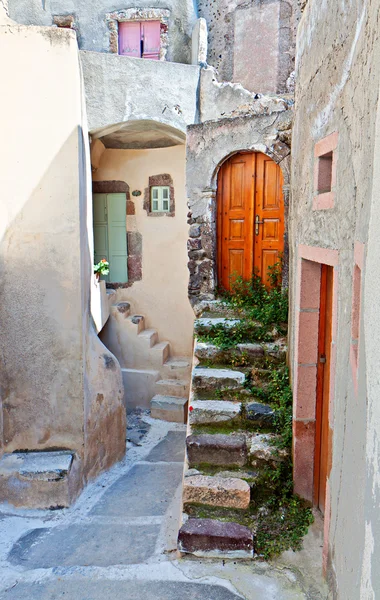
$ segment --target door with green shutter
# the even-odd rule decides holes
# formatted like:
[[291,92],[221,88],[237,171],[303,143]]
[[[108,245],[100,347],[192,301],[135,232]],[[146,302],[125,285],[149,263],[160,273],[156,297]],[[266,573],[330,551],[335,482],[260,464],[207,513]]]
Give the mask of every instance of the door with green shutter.
[[127,266],[127,245],[126,222],[126,193],[112,193],[110,194],[94,194],[93,198],[94,234],[94,252],[95,264],[104,258],[110,263],[110,270],[109,275],[103,278],[108,282],[123,283],[128,281]]

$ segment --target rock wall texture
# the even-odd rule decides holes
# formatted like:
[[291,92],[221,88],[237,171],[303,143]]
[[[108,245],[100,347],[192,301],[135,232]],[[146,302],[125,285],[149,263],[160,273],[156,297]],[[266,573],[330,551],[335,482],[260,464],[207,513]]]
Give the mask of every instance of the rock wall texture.
[[[243,150],[252,150],[265,153],[281,166],[284,176],[284,198],[286,215],[289,199],[290,151],[288,135],[291,129],[292,111],[288,105],[273,106],[269,98],[257,100],[258,105],[252,104],[250,113],[244,107],[244,113],[239,115],[238,108],[225,118],[188,127],[187,148],[187,188],[189,212],[188,216],[189,230],[188,250],[190,278],[189,283],[189,297],[193,306],[202,300],[213,298],[216,290],[216,275],[215,271],[216,253],[216,192],[218,171],[224,160],[234,153]],[[285,137],[288,142],[282,141]]]
[[[292,152],[293,158],[289,235],[291,242],[293,299],[297,282],[297,254],[299,244],[337,250],[339,254],[337,295],[338,323],[336,346],[335,386],[333,392],[333,404],[330,412],[333,440],[332,467],[329,482],[331,508],[326,515],[326,555],[329,576],[337,600],[375,599],[380,593],[380,533],[378,510],[380,500],[379,473],[380,453],[378,439],[380,416],[379,412],[378,351],[380,335],[377,298],[379,291],[379,236],[378,232],[379,204],[379,117],[378,112],[380,68],[379,9],[377,2],[370,0],[354,0],[350,2],[333,2],[309,0],[304,9],[297,40],[296,105]],[[335,155],[337,173],[334,206],[326,210],[313,210],[314,184],[315,144],[326,136],[336,132],[338,136],[338,146]],[[358,390],[356,394],[350,358],[354,255],[354,245],[364,243],[366,257],[362,273],[362,305],[359,346]],[[291,322],[293,333],[297,317],[293,312]]]
[[204,17],[208,23],[209,37],[208,63],[217,69],[221,80],[242,83],[249,91],[279,93],[287,91],[286,82],[294,67],[294,63],[296,23],[299,15],[296,0],[199,0],[199,16]]
[[122,2],[111,2],[107,0],[76,0],[69,2],[65,0],[9,0],[9,16],[17,22],[26,25],[53,25],[55,17],[73,16],[73,28],[77,31],[79,47],[86,50],[102,52],[110,52],[110,42],[112,42],[111,32],[106,16],[108,14],[130,8],[143,10],[149,8],[169,10],[167,60],[176,62],[191,63],[191,36],[197,17],[193,0],[168,0],[164,1],[134,0],[133,4]]

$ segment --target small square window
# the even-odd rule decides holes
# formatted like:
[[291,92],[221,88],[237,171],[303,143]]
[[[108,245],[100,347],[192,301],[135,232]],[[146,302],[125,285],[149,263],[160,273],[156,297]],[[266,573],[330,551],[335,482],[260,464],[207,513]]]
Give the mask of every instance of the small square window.
[[153,186],[151,189],[151,208],[152,212],[170,212],[170,188],[167,186]]
[[331,192],[332,186],[332,180],[333,158],[333,152],[331,151],[323,155],[318,158],[318,175],[317,190],[318,194],[326,193]]

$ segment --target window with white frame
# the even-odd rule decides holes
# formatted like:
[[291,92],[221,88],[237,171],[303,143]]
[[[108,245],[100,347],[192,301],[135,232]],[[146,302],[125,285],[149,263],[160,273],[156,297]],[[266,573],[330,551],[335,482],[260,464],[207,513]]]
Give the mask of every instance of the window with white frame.
[[151,212],[170,212],[170,186],[151,186]]

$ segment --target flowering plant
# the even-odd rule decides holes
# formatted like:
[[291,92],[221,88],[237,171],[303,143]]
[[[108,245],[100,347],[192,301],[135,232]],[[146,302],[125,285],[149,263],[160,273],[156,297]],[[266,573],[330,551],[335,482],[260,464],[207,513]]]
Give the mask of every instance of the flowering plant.
[[106,259],[102,259],[95,265],[94,266],[94,272],[98,277],[101,275],[108,275],[109,273],[109,263]]

